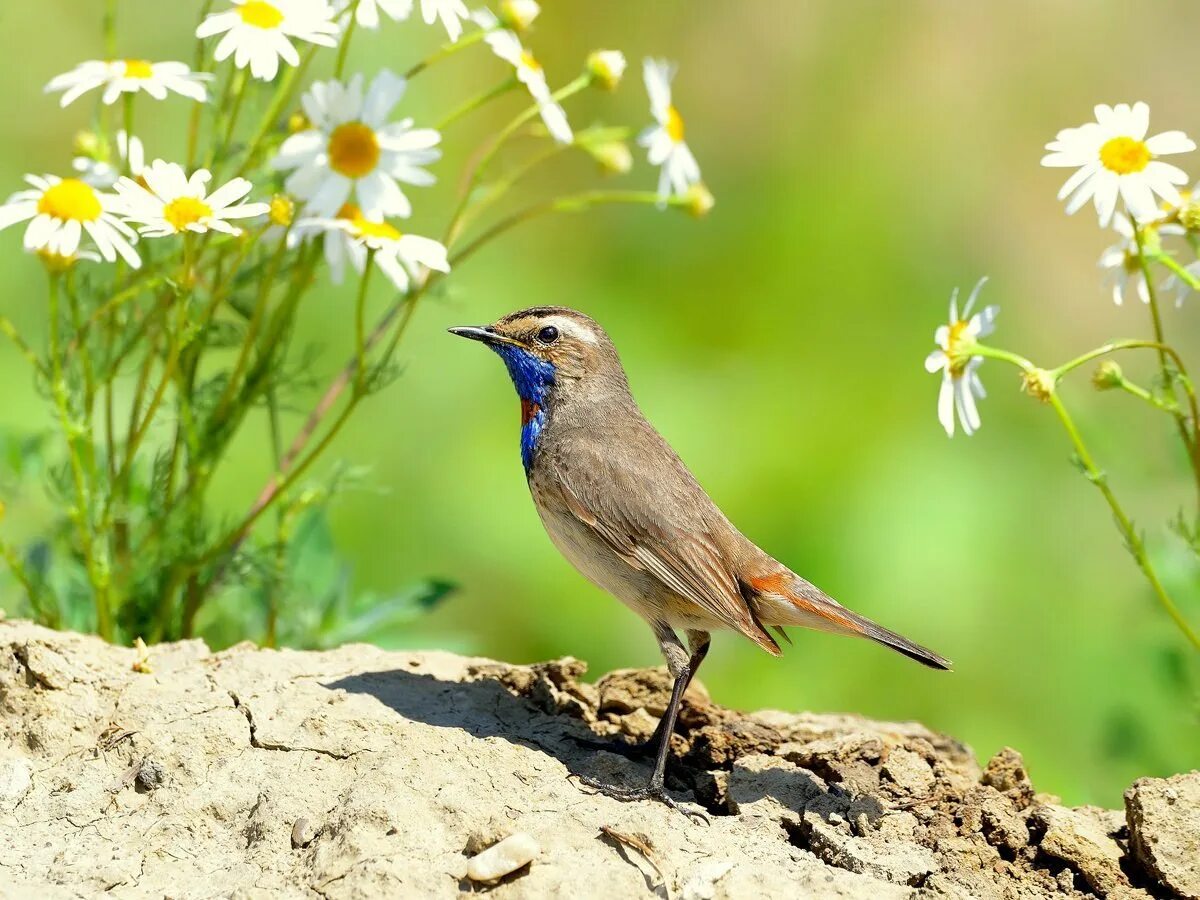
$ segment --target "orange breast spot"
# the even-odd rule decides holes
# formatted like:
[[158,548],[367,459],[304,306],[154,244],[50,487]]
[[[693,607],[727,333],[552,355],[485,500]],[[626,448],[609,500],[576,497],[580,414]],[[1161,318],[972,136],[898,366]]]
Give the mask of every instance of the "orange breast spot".
[[540,410],[540,405],[532,401],[521,399],[521,417],[522,425],[527,424],[535,418]]

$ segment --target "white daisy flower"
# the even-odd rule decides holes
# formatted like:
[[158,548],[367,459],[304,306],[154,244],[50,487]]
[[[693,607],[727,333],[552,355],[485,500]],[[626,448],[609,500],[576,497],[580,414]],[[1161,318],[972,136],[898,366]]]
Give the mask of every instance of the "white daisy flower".
[[639,144],[648,149],[648,162],[661,168],[658,190],[660,198],[665,201],[671,194],[682,195],[687,193],[689,187],[701,181],[700,169],[685,141],[685,128],[683,119],[672,101],[670,85],[677,67],[665,61],[647,58],[644,62],[644,80],[650,100],[651,111],[656,123],[645,129],[639,137]]
[[975,286],[960,317],[957,305],[958,289],[953,290],[949,311],[949,323],[938,328],[935,334],[935,342],[940,346],[925,359],[925,369],[931,373],[942,371],[943,375],[938,404],[938,418],[949,437],[954,435],[956,415],[964,433],[971,436],[981,425],[975,398],[984,398],[986,393],[976,371],[984,359],[969,354],[978,339],[992,333],[998,306],[988,306],[972,316],[971,311],[987,278],[983,278]]
[[[1110,285],[1114,304],[1121,305],[1126,295],[1132,290],[1142,302],[1148,303],[1150,299],[1148,286],[1142,265],[1133,225],[1127,216],[1119,212],[1114,215],[1112,226],[1121,239],[1104,250],[1099,259],[1099,267],[1110,272],[1105,282]],[[1163,224],[1154,227],[1145,240],[1157,240],[1162,236],[1178,236],[1185,233],[1185,229],[1177,225]]]
[[[370,29],[377,29],[381,21],[380,15],[381,11],[394,21],[403,21],[408,19],[412,12],[413,0],[357,0],[357,5],[355,11],[355,18],[358,25]],[[355,2],[355,0],[338,0],[335,4],[335,11],[339,16]]]
[[456,42],[463,32],[462,21],[469,18],[470,14],[463,0],[421,0],[421,8],[423,20],[427,24],[431,24],[440,19],[446,29],[451,42]]
[[197,27],[196,36],[202,39],[220,34],[224,35],[214,51],[214,59],[219,62],[233,55],[237,68],[250,67],[253,77],[268,81],[277,76],[280,58],[294,67],[300,63],[299,54],[292,42],[292,38],[327,47],[336,47],[339,28],[334,19],[335,12],[326,0],[233,0],[234,8],[211,14]]
[[389,123],[386,118],[405,92],[406,81],[385,69],[376,76],[363,95],[363,77],[356,74],[346,86],[337,80],[315,83],[301,101],[311,127],[286,139],[272,163],[274,169],[295,170],[287,179],[286,192],[306,201],[306,213],[311,217],[328,218],[353,197],[369,218],[412,215],[411,203],[397,182],[421,186],[432,185],[437,179],[422,167],[440,159],[440,135],[435,129],[415,129],[411,118]]
[[123,212],[129,222],[141,225],[140,234],[149,237],[163,237],[185,232],[204,233],[211,230],[233,235],[241,234],[241,229],[230,224],[228,220],[266,215],[271,207],[266,203],[239,203],[252,189],[252,184],[244,178],[235,178],[210,194],[206,188],[212,176],[207,169],[198,169],[189,178],[181,165],[155,160],[144,170],[142,178],[146,186],[125,176],[119,179],[115,186]]
[[145,151],[141,140],[135,136],[131,140],[123,129],[116,134],[117,159],[111,162],[86,156],[80,156],[73,159],[72,166],[82,180],[94,187],[103,190],[111,190],[127,165],[129,173],[136,179],[140,177],[145,167]]
[[488,9],[478,9],[472,15],[472,19],[487,32],[484,40],[498,57],[514,67],[517,79],[524,84],[537,104],[543,122],[553,138],[560,143],[569,144],[573,139],[573,133],[562,106],[554,100],[541,64],[523,45],[515,32],[501,27],[498,18]]
[[424,280],[426,268],[448,273],[449,269],[446,247],[433,239],[402,233],[383,219],[367,219],[358,207],[347,203],[334,218],[317,218],[302,220],[296,224],[298,228],[325,234],[324,251],[334,284],[342,284],[347,260],[360,275],[365,269],[369,251],[373,251],[374,262],[399,291],[407,292],[413,280],[419,284]]
[[127,59],[110,61],[94,60],[83,62],[71,71],[54,77],[44,88],[46,93],[64,92],[59,104],[64,108],[86,92],[103,86],[102,103],[112,105],[122,94],[143,91],[155,99],[163,100],[170,91],[203,103],[207,100],[206,82],[213,78],[210,74],[191,71],[185,63],[170,61],[153,63],[145,60]]
[[1179,203],[1178,185],[1187,184],[1187,175],[1177,167],[1158,160],[1159,156],[1193,151],[1197,146],[1181,131],[1168,131],[1146,139],[1149,123],[1149,106],[1142,101],[1133,105],[1117,104],[1114,108],[1103,104],[1095,106],[1096,121],[1060,131],[1055,140],[1045,146],[1049,152],[1041,161],[1042,166],[1077,168],[1060,189],[1058,199],[1067,199],[1066,212],[1072,215],[1090,199],[1094,202],[1102,226],[1108,227],[1120,196],[1134,220],[1147,221],[1160,215],[1155,193],[1173,206]]
[[133,268],[140,267],[140,259],[132,244],[137,240],[134,232],[115,216],[122,211],[115,196],[98,191],[80,179],[72,178],[62,179],[52,175],[27,175],[25,179],[32,189],[16,192],[0,209],[0,230],[22,221],[30,221],[23,236],[26,250],[43,250],[61,257],[72,257],[77,254],[83,231],[88,234],[105,260],[111,262],[119,255]]
[[[1184,300],[1194,291],[1189,283],[1175,274],[1171,274],[1163,283],[1163,289],[1174,293],[1176,307],[1182,307]],[[1200,260],[1183,267],[1195,279],[1200,280]]]

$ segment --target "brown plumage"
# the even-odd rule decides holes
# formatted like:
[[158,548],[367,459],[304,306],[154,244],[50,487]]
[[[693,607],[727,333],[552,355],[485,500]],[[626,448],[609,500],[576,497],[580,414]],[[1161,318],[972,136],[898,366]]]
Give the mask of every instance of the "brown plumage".
[[[650,796],[670,802],[661,788],[668,740],[683,691],[706,653],[711,630],[735,629],[775,656],[782,652],[767,628],[793,625],[874,640],[933,668],[949,669],[947,660],[845,608],[746,539],[717,507],[671,448],[643,416],[631,394],[618,354],[604,330],[589,317],[565,307],[542,307],[515,312],[486,327],[454,328],[453,333],[486,343],[505,360],[522,403],[522,453],[533,499],[552,542],[580,572],[640,614],[652,626],[676,683],[672,701],[653,741],[659,753],[649,788],[623,791],[595,784],[608,793],[628,799]],[[674,631],[678,628],[688,632],[690,655]]]

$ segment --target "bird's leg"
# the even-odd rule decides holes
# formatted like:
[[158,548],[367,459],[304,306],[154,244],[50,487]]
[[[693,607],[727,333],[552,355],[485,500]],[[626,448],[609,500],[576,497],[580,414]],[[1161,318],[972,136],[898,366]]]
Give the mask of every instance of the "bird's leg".
[[674,632],[669,626],[659,623],[654,628],[674,682],[670,701],[652,740],[658,740],[654,769],[648,785],[642,788],[624,788],[585,777],[580,778],[581,783],[615,799],[625,801],[655,799],[690,816],[699,818],[707,822],[707,817],[700,813],[685,809],[667,794],[665,787],[665,769],[672,735],[684,693],[708,648],[708,634],[703,632],[689,632],[689,641],[693,649],[690,658]]
[[[652,736],[642,741],[632,742],[619,738],[608,740],[600,740],[581,738],[571,738],[574,742],[589,749],[602,750],[634,759],[654,755],[663,742],[665,733],[669,733],[666,726],[667,718],[665,713],[660,719]],[[708,632],[698,631],[688,631],[689,647],[691,654],[686,670],[686,681],[680,696],[685,694],[699,667],[705,658],[710,645],[710,636]],[[669,744],[669,735],[666,740]]]

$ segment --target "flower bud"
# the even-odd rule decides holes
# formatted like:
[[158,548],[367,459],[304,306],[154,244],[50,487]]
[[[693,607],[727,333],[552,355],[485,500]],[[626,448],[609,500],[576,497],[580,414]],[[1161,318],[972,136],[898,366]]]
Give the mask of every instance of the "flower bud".
[[99,137],[95,132],[88,130],[81,130],[75,134],[72,147],[75,155],[95,160],[101,159],[105,155],[103,146]]
[[711,211],[715,204],[715,198],[703,183],[698,183],[691,186],[685,196],[686,202],[683,207],[692,216],[698,218],[704,217]]
[[304,112],[299,109],[290,115],[286,124],[287,130],[289,134],[294,134],[311,129],[312,124]]
[[281,194],[275,194],[269,202],[269,217],[272,224],[283,227],[290,226],[294,220],[295,210],[294,202],[288,196]]
[[619,175],[629,172],[633,164],[633,155],[628,145],[623,141],[615,140],[587,146],[589,151],[598,164],[602,173],[608,175]]
[[1092,376],[1092,383],[1096,390],[1108,390],[1120,388],[1124,381],[1123,373],[1120,366],[1115,361],[1106,360],[1097,367]]
[[1182,225],[1190,231],[1200,231],[1200,202],[1191,201],[1181,207],[1178,213],[1179,220]]
[[587,70],[599,85],[605,89],[612,91],[618,87],[626,67],[626,60],[623,53],[618,50],[599,50],[591,53],[587,59]]
[[1026,394],[1044,403],[1048,403],[1055,389],[1055,380],[1051,373],[1045,369],[1038,368],[1024,372],[1022,378],[1023,382],[1022,387]]
[[504,0],[500,5],[500,21],[503,26],[517,32],[522,32],[528,29],[540,13],[540,5],[534,0]]
[[64,255],[46,247],[37,249],[36,254],[49,274],[58,275],[66,272],[78,261],[74,255]]

